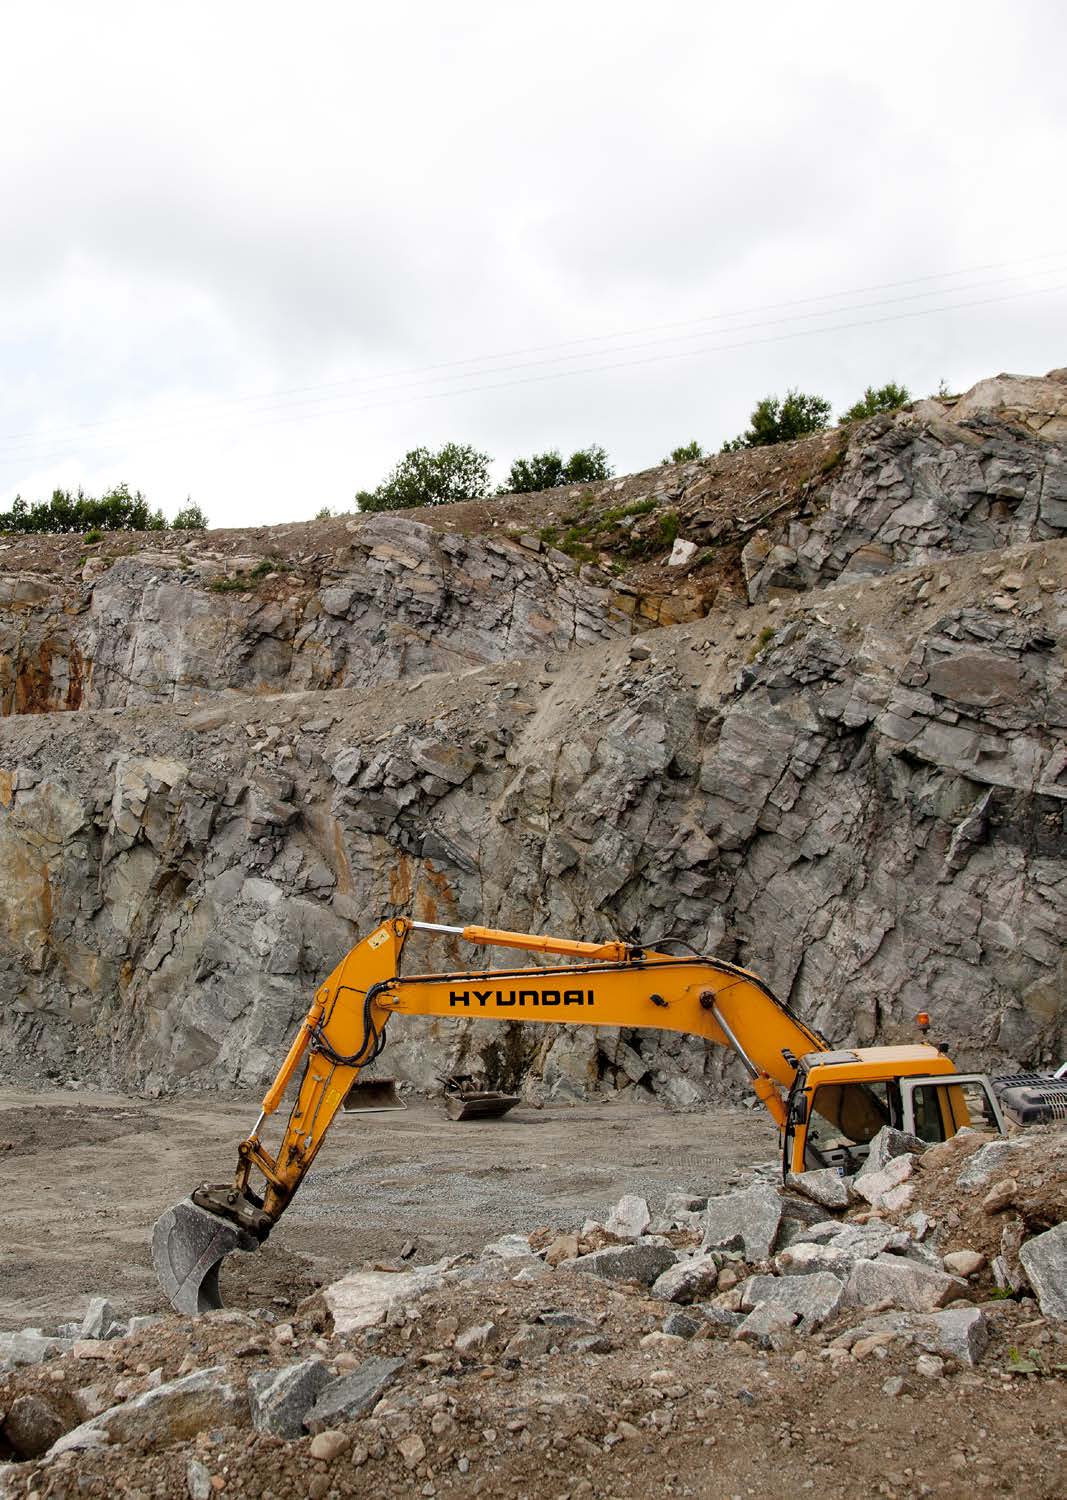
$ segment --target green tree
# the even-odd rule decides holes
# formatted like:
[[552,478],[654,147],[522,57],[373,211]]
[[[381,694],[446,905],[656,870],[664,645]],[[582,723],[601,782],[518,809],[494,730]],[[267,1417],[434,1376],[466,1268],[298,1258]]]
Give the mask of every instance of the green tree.
[[895,410],[911,401],[910,393],[907,388],[894,382],[890,382],[880,388],[866,387],[863,396],[844,412],[839,419],[839,424],[861,420],[879,414]]
[[576,450],[565,463],[558,450],[548,450],[525,459],[516,459],[512,464],[505,482],[498,490],[498,494],[521,493],[551,489],[568,484],[597,481],[612,477],[613,473],[606,451],[600,446],[594,444],[587,448]]
[[758,402],[751,415],[749,428],[736,438],[724,443],[722,451],[728,452],[791,441],[814,432],[824,430],[829,424],[831,405],[825,398],[791,389],[782,401],[776,396],[768,396]]
[[49,500],[28,504],[17,495],[10,511],[0,514],[0,531],[27,533],[84,533],[91,530],[116,531],[163,530],[168,525],[160,509],[151,510],[145,497],[140,491],[131,494],[126,484],[119,484],[98,498],[87,496],[80,488],[76,493],[56,489]]
[[333,514],[330,508],[324,505],[315,513],[314,520],[328,520],[333,518]]
[[444,505],[471,498],[484,498],[489,492],[490,457],[468,445],[446,443],[435,453],[425,447],[410,450],[375,491],[357,491],[356,500],[359,510],[373,512],[413,507]]
[[665,464],[670,463],[680,463],[700,460],[704,455],[703,450],[698,440],[693,440],[687,444],[676,447],[671,452],[662,462]]
[[519,458],[513,462],[503,486],[499,490],[500,494],[533,492],[554,488],[566,482],[566,467],[558,450],[549,450],[543,453],[533,455],[528,459]]
[[595,444],[584,449],[576,450],[566,463],[564,483],[579,483],[605,480],[612,477],[614,472],[605,449]]
[[187,495],[186,505],[177,512],[171,524],[172,529],[181,531],[204,530],[208,529],[209,523],[208,517],[198,505],[192,503]]

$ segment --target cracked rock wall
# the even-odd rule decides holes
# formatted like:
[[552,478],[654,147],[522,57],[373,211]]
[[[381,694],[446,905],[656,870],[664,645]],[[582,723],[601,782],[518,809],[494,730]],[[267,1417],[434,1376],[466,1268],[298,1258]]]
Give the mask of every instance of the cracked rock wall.
[[[708,621],[659,632],[648,658],[632,659],[625,645],[591,649],[554,673],[522,667],[425,680],[397,705],[392,695],[314,694],[173,716],[156,708],[131,721],[93,713],[7,721],[0,821],[5,1058],[43,1061],[55,1071],[171,1085],[262,1081],[324,970],[382,913],[402,909],[424,919],[657,939],[668,933],[754,968],[833,1040],[907,1037],[914,1011],[927,1007],[963,1064],[1049,1062],[1064,1049],[1062,932],[1067,928],[1066,695],[1061,649],[1067,589],[1045,554],[1027,558],[1017,609],[923,606],[910,579],[904,627],[855,618],[824,626],[814,608],[781,628],[755,661],[730,672]],[[387,1067],[427,1087],[443,1064],[483,1063],[495,1077],[556,1098],[619,1089],[693,1105],[720,1086],[724,1056],[688,1040],[626,1033],[394,1022]],[[458,957],[441,947],[423,953],[432,966]]]
[[[2,592],[5,709],[0,735],[0,1066],[9,1076],[93,1079],[158,1088],[259,1084],[272,1073],[322,974],[382,914],[656,942],[675,938],[753,968],[832,1041],[908,1040],[923,1008],[962,1065],[1046,1065],[1064,1056],[1067,905],[1067,546],[1062,539],[1067,465],[1051,397],[1028,427],[1016,385],[1010,423],[982,397],[973,414],[917,411],[860,429],[845,461],[744,551],[751,599],[634,639],[634,598],[554,552],[440,530],[403,516],[363,518],[329,557],[246,590],[240,557],[223,576],[209,536],[196,556],[140,550],[63,588],[13,574]],[[533,1097],[580,1098],[599,1092],[694,1106],[736,1082],[726,1054],[664,1033],[395,1021],[381,1068],[428,1088],[445,1067],[475,1067]],[[466,956],[420,936],[413,966],[458,966]]]

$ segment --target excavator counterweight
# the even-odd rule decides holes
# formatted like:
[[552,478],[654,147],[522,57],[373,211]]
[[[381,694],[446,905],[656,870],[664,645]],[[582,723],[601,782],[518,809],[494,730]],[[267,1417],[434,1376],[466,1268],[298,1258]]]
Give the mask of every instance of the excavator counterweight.
[[[723,961],[694,954],[679,956],[616,941],[597,943],[472,927],[452,928],[391,917],[353,947],[321,985],[264,1101],[253,1132],[240,1143],[233,1184],[203,1185],[161,1216],[153,1231],[152,1258],[164,1292],[178,1310],[193,1315],[221,1305],[218,1280],[220,1263],[232,1250],[256,1250],[286,1208],[312,1164],[338,1111],[359,1093],[359,1073],[381,1053],[390,1016],[401,1014],[666,1030],[694,1035],[733,1050],[783,1137],[783,1173],[833,1165],[842,1172],[856,1170],[873,1135],[884,1123],[923,1132],[926,1140],[944,1139],[971,1121],[970,1111],[985,1088],[997,1127],[1003,1123],[991,1092],[979,1075],[959,1076],[945,1053],[930,1045],[837,1050],[796,1016],[755,974]],[[421,927],[479,947],[502,947],[552,955],[558,962],[538,966],[401,975],[401,959],[408,935]],[[302,1063],[303,1071],[280,1143],[274,1155],[261,1140],[259,1131],[281,1102]],[[253,1170],[263,1177],[261,1194],[250,1187]]]

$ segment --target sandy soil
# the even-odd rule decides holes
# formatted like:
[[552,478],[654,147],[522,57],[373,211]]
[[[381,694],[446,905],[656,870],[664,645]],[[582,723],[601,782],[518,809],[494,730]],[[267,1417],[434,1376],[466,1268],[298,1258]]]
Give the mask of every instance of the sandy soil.
[[[255,1257],[231,1256],[223,1281],[224,1299],[233,1307],[262,1305],[265,1294],[295,1299],[368,1259],[393,1258],[412,1240],[416,1263],[479,1248],[496,1234],[548,1224],[565,1226],[604,1211],[627,1190],[659,1201],[674,1188],[706,1193],[734,1181],[748,1164],[775,1156],[775,1132],[762,1115],[743,1109],[721,1109],[700,1115],[672,1115],[648,1106],[517,1109],[504,1119],[480,1124],[448,1122],[441,1106],[419,1101],[400,1113],[338,1116],[313,1170],[271,1240]],[[90,1295],[106,1295],[123,1315],[163,1309],[150,1261],[149,1235],[159,1213],[203,1180],[224,1181],[233,1174],[236,1144],[257,1118],[258,1100],[198,1096],[154,1102],[115,1094],[4,1089],[0,1092],[0,1155],[5,1199],[0,1231],[0,1329],[51,1324],[81,1316]]]

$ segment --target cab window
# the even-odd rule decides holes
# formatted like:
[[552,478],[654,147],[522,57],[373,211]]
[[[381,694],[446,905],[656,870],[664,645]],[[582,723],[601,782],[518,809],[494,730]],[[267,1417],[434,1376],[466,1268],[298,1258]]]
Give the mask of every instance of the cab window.
[[914,1114],[914,1133],[923,1141],[929,1143],[938,1143],[946,1138],[945,1130],[941,1107],[941,1096],[944,1091],[942,1087],[932,1084],[916,1087],[912,1093]]
[[846,1172],[853,1172],[865,1159],[870,1141],[885,1125],[898,1125],[901,1117],[900,1089],[894,1081],[878,1080],[870,1082],[821,1085],[814,1093],[805,1146],[805,1164],[809,1169],[826,1166],[842,1167]]
[[987,1086],[982,1080],[966,1078],[961,1081],[947,1076],[943,1081],[917,1084],[911,1088],[914,1133],[926,1142],[939,1142],[967,1125],[999,1132],[1000,1127]]

